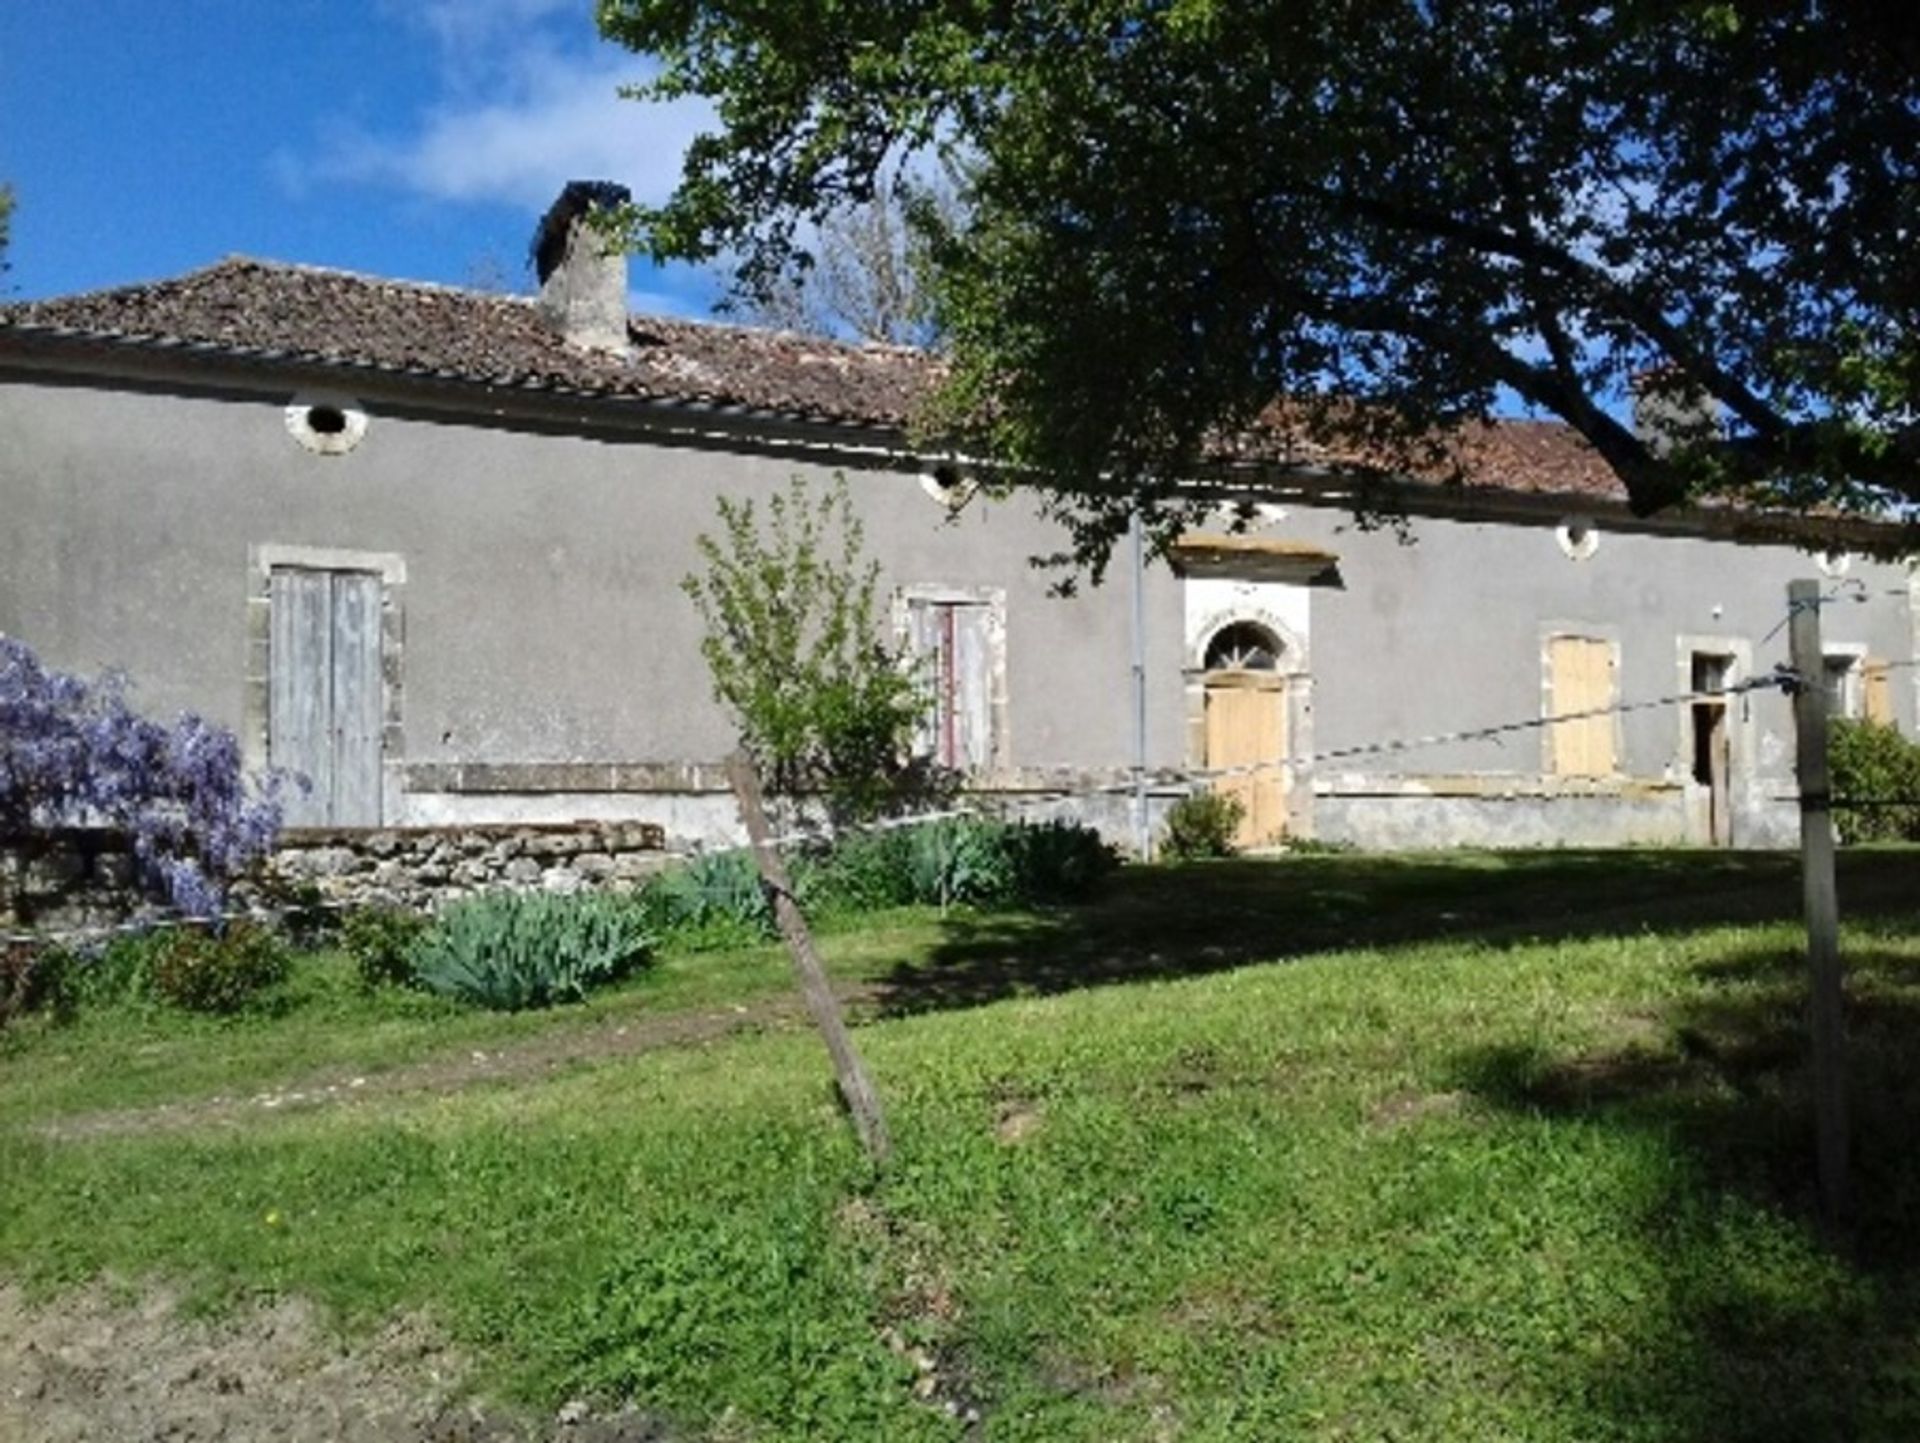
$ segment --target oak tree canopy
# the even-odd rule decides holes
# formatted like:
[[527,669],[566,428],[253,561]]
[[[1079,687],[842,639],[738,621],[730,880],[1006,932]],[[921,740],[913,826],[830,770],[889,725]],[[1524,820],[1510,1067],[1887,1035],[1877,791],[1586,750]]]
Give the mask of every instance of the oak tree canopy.
[[[947,434],[992,459],[1036,471],[1061,490],[1097,556],[1134,502],[1164,497],[1162,477],[1192,474],[1213,441],[1244,429],[1281,396],[1313,437],[1381,469],[1432,467],[1435,434],[1518,402],[1574,426],[1610,464],[1643,514],[1706,493],[1881,513],[1920,497],[1920,29],[1903,0],[698,0],[602,0],[602,32],[660,64],[646,94],[712,96],[722,125],[690,148],[679,188],[663,206],[634,214],[636,242],[663,258],[727,259],[750,296],[790,275],[824,218],[869,199],[875,178],[919,155],[946,154],[966,180],[960,209],[929,220],[933,305],[954,368],[936,415]],[[1633,430],[1626,399],[1636,377],[1673,421],[1659,446]]]

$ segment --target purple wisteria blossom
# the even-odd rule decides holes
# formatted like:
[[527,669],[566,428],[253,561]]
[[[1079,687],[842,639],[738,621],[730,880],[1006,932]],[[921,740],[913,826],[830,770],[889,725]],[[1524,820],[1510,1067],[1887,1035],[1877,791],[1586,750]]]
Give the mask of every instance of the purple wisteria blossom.
[[277,777],[249,784],[233,733],[188,713],[168,727],[139,715],[127,704],[125,678],[111,674],[92,682],[45,668],[24,642],[0,634],[0,840],[61,826],[100,825],[127,833],[143,885],[185,913],[204,917],[220,910],[226,881],[270,849],[280,827]]

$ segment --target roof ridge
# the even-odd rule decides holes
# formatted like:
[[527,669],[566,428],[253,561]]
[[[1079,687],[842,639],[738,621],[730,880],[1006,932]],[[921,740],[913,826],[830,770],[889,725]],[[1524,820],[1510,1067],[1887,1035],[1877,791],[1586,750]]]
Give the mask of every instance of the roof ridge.
[[533,296],[488,292],[442,282],[382,276],[349,268],[280,260],[232,251],[216,260],[173,274],[39,297],[0,301],[0,311],[89,302],[115,297],[149,294],[166,289],[176,289],[225,274],[248,270],[346,280],[371,287],[427,292],[481,301],[507,302],[521,305],[532,304]]
[[151,291],[159,287],[179,284],[197,277],[213,275],[231,263],[245,257],[227,256],[218,261],[198,266],[181,273],[151,279],[130,281],[39,297],[26,297],[0,302],[0,310],[19,311],[40,307],[87,302],[99,299]]
[[798,330],[788,327],[760,325],[712,316],[684,316],[641,311],[629,311],[629,320],[641,320],[720,333],[738,334],[766,339],[789,339],[812,346],[827,347],[854,354],[888,353],[901,356],[935,360],[937,355],[928,349],[909,344],[862,340],[854,341]]
[[[173,275],[45,297],[0,303],[0,311],[150,293],[163,288],[177,288],[225,273],[253,271],[345,281],[390,292],[412,292],[524,307],[538,303],[534,295],[486,291],[446,282],[387,276],[346,267],[229,252],[218,259]],[[766,340],[786,339],[814,348],[852,356],[872,355],[937,361],[936,353],[910,344],[870,340],[849,340],[781,327],[771,327],[716,317],[692,317],[628,309],[628,325],[678,327]]]
[[341,279],[389,289],[422,291],[477,300],[529,304],[536,298],[524,294],[488,291],[446,282],[386,276],[346,267],[307,262],[288,261],[233,252],[212,264],[186,273],[175,279],[183,280],[192,276],[245,267],[325,278]]
[[[937,353],[916,347],[812,335],[743,323],[737,314],[697,318],[628,311],[630,354],[578,351],[539,318],[534,297],[491,293],[441,282],[400,279],[337,267],[230,254],[212,263],[165,279],[0,307],[0,333],[14,345],[31,329],[114,343],[184,346],[197,355],[222,353],[269,362],[306,360],[506,387],[653,400],[871,427],[905,426],[946,364]],[[1454,438],[1470,480],[1501,489],[1598,497],[1614,496],[1618,481],[1570,425],[1542,417],[1464,417]],[[1223,439],[1222,462],[1338,460],[1350,447],[1309,446],[1284,417],[1263,417],[1243,433]]]
[[[293,274],[345,280],[381,288],[417,291],[483,301],[502,301],[524,306],[537,303],[537,295],[493,292],[450,283],[380,275],[345,267],[252,256],[236,252],[173,279],[182,280],[228,268],[250,267]],[[934,359],[932,351],[910,344],[868,340],[853,341],[781,327],[772,327],[709,316],[687,316],[628,308],[628,323],[657,324],[768,339],[788,338],[808,345],[853,354],[890,354],[903,357]]]

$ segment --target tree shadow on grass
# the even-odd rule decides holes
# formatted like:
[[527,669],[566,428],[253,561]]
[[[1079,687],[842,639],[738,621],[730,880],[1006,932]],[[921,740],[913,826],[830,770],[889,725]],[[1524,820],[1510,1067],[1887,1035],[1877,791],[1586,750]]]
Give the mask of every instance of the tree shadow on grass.
[[1920,962],[1911,953],[1868,944],[1851,953],[1847,1062],[1853,1157],[1851,1222],[1841,1237],[1820,1240],[1803,959],[1788,949],[1748,950],[1709,960],[1694,969],[1702,989],[1672,1006],[1664,1045],[1639,1042],[1610,1052],[1562,1056],[1515,1045],[1467,1050],[1457,1060],[1459,1085],[1495,1109],[1648,1135],[1678,1153],[1671,1187],[1642,1220],[1644,1241],[1659,1257],[1676,1336],[1591,1366],[1577,1386],[1612,1417],[1637,1422],[1648,1436],[1686,1440],[1912,1439],[1920,1436],[1920,1149]]
[[[1799,907],[1797,858],[1789,854],[1672,850],[1387,855],[1308,856],[1124,869],[1097,901],[1044,913],[988,914],[955,912],[944,921],[941,940],[923,959],[901,963],[879,979],[879,1010],[889,1015],[974,1006],[1011,996],[1054,993],[1110,983],[1191,976],[1327,951],[1383,947],[1446,939],[1501,944],[1692,930],[1706,926],[1791,919]],[[1920,904],[1920,852],[1877,850],[1843,857],[1842,895],[1851,915]]]

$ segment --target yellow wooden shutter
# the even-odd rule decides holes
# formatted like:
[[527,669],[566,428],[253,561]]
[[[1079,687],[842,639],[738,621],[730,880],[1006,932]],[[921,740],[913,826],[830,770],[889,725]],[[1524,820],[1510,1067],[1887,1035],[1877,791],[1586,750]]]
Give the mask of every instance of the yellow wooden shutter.
[[[1593,638],[1558,636],[1549,640],[1549,705],[1554,716],[1608,709],[1615,701],[1612,644]],[[1602,715],[1555,723],[1551,729],[1551,767],[1555,775],[1601,777],[1613,775],[1616,769],[1613,716]]]
[[1883,725],[1891,725],[1894,719],[1889,678],[1889,668],[1885,658],[1867,657],[1863,665],[1863,713],[1866,720]]

